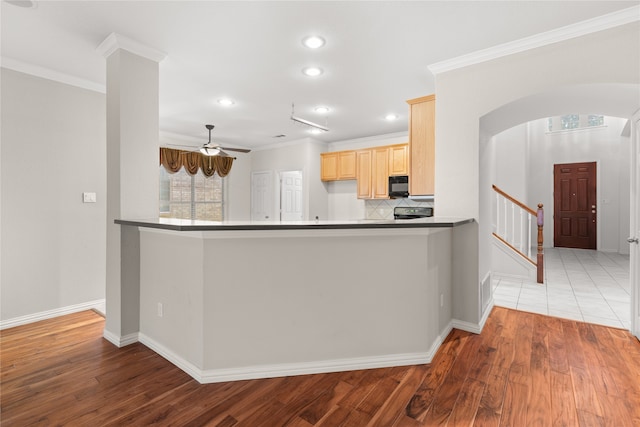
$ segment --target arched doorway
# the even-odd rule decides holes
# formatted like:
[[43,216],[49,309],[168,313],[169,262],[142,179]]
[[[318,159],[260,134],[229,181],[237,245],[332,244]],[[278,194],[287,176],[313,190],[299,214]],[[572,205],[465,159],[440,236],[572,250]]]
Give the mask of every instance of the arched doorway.
[[[631,123],[632,113],[639,108],[638,101],[640,97],[640,86],[624,84],[596,84],[592,85],[576,85],[520,99],[502,106],[480,118],[480,202],[480,247],[486,247],[491,238],[491,205],[490,189],[496,177],[492,162],[495,157],[495,148],[491,142],[493,137],[508,129],[521,124],[547,117],[577,112],[582,113],[597,113],[625,118]],[[631,296],[632,302],[630,306],[631,322],[630,329],[639,336],[640,322],[638,315],[640,304],[638,296],[637,262],[632,254],[630,265]],[[627,134],[633,149],[640,144],[639,137],[630,133],[628,124]],[[632,200],[630,212],[632,218],[637,213]],[[552,211],[547,210],[548,223],[552,217]],[[634,222],[631,218],[629,227],[633,230]],[[637,193],[639,187],[635,187],[631,184],[632,189]],[[632,253],[636,252],[632,244]]]

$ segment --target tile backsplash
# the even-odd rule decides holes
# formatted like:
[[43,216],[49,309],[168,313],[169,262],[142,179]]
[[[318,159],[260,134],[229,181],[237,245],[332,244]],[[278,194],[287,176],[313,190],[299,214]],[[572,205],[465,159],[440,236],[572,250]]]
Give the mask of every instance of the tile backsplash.
[[367,200],[365,200],[365,211],[366,219],[371,219],[382,220],[393,219],[393,211],[396,206],[411,207],[419,206],[434,207],[434,201],[424,202],[415,201],[407,198],[399,198],[397,199]]

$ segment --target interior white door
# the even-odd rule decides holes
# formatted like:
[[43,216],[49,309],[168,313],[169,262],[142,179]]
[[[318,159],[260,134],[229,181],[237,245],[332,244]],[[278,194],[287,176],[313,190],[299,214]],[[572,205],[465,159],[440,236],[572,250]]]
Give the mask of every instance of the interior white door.
[[640,339],[640,247],[639,243],[640,235],[640,109],[634,115],[632,119],[631,146],[631,169],[630,173],[631,177],[630,190],[630,235],[629,239],[630,247],[630,277],[631,299],[631,332]]
[[272,207],[273,193],[273,171],[263,171],[259,172],[251,172],[251,221],[264,221],[273,220],[273,211]]
[[281,173],[281,192],[280,196],[281,210],[281,220],[286,221],[298,221],[303,219],[303,178],[302,171],[287,171]]

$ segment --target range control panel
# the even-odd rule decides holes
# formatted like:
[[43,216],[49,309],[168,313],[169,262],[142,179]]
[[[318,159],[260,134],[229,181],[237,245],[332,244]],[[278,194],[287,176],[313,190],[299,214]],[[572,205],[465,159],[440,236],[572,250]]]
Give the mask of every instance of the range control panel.
[[433,207],[396,207],[394,210],[394,217],[397,219],[404,219],[414,218],[433,217]]

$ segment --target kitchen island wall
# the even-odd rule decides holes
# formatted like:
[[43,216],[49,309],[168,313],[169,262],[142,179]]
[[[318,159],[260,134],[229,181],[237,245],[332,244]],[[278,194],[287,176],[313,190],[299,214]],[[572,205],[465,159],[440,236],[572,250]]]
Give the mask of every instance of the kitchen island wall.
[[[124,233],[135,237],[139,243],[139,267],[122,271],[139,278],[140,305],[134,308],[140,320],[139,331],[126,338],[105,333],[105,338],[118,345],[139,340],[202,383],[429,363],[452,327],[479,333],[481,326],[458,322],[455,317],[467,304],[457,286],[462,274],[476,271],[472,262],[468,268],[464,257],[469,233],[476,233],[477,226],[470,218],[429,218],[410,221],[296,222],[215,222],[178,220],[118,220]],[[402,280],[398,280],[398,266],[402,266]],[[389,251],[390,246],[403,249]]]

